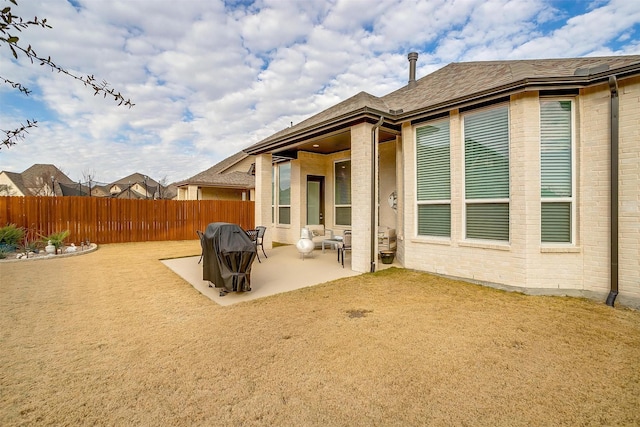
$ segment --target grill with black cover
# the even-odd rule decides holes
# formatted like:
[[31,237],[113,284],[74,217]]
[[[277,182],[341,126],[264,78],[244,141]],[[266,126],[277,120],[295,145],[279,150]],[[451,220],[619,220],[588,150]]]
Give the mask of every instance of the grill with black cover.
[[252,264],[256,256],[256,245],[239,225],[230,223],[217,222],[209,224],[205,230],[203,248],[203,279],[208,281],[220,290],[221,297],[228,292],[242,292],[251,290],[250,276]]

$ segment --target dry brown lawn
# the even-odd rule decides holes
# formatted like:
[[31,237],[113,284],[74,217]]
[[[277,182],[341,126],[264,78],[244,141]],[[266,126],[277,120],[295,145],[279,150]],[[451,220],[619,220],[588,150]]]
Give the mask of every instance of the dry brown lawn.
[[203,296],[157,260],[164,257],[200,254],[198,241],[105,245],[92,254],[62,259],[0,264],[0,425],[169,425],[272,426],[545,425],[640,425],[640,312],[575,298],[527,296],[397,269],[350,278],[228,307],[220,307]]

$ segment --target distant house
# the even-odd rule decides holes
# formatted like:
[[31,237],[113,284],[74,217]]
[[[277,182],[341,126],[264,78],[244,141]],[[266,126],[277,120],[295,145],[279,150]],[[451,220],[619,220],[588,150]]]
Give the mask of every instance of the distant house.
[[101,184],[91,181],[86,183],[74,182],[56,167],[49,164],[35,164],[23,172],[19,173],[4,171],[0,171],[0,196],[77,196],[108,197],[131,199],[174,199],[177,193],[177,188],[173,184],[163,185],[149,177],[139,173],[135,173],[109,184]]
[[74,182],[54,165],[50,164],[35,164],[21,173],[17,173],[5,171],[0,171],[0,195],[19,196],[58,196],[71,195],[65,193],[79,191],[79,184]]
[[165,186],[159,183],[150,177],[139,173],[134,173],[107,185],[101,187],[101,191],[104,191],[106,197],[122,198],[127,199],[171,199],[175,198],[176,192],[175,184]]
[[208,169],[176,184],[178,191],[178,200],[254,200],[255,181],[253,157],[243,152],[239,152],[227,158]]
[[640,209],[638,196],[640,192],[640,56],[623,56],[453,63],[419,79],[415,77],[417,53],[410,53],[408,85],[381,97],[362,92],[244,150],[254,157],[256,179],[255,224],[271,225],[264,244],[274,241],[296,243],[304,224],[322,224],[336,232],[352,230],[351,269],[360,272],[376,270],[380,230],[396,229],[398,262],[405,267],[528,292],[606,297],[610,305],[618,296],[627,303],[640,306]]

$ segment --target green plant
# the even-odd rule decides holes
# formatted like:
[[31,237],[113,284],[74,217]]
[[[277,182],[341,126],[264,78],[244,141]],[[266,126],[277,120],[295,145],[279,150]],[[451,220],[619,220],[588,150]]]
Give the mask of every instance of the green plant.
[[65,230],[60,232],[54,233],[47,236],[41,236],[43,241],[46,245],[50,241],[53,246],[58,249],[64,244],[64,240],[70,235],[70,230]]
[[0,229],[0,245],[4,245],[9,246],[15,248],[24,236],[24,229],[16,226],[15,224],[8,224]]
[[28,254],[31,252],[37,253],[42,246],[42,242],[38,240],[31,240],[25,235],[23,240],[18,247],[18,251],[27,254],[27,257],[29,256]]
[[4,259],[8,256],[6,255],[10,252],[4,247],[0,247],[0,259]]

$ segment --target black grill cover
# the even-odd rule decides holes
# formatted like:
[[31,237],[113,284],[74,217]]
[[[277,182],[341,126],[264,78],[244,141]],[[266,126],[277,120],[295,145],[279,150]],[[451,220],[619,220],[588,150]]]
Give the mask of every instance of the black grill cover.
[[203,248],[203,280],[209,281],[217,288],[224,288],[228,291],[250,291],[250,274],[252,264],[257,254],[255,244],[241,227],[236,224],[217,222],[208,225],[205,232]]

